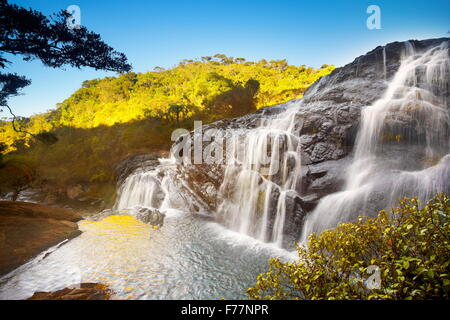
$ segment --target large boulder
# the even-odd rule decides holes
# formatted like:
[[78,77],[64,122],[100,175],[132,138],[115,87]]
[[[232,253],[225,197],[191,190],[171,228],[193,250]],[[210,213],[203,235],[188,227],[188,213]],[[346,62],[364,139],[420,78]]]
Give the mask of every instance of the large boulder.
[[155,227],[160,227],[162,226],[164,222],[165,214],[156,209],[144,208],[140,208],[136,214],[136,218],[143,222],[147,224],[149,224]]

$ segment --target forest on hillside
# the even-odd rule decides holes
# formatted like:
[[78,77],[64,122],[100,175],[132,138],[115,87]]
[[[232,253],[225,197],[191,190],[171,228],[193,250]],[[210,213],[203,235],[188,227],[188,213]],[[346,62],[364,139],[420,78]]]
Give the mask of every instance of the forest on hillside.
[[15,131],[10,121],[0,121],[0,148],[3,154],[2,161],[0,193],[17,192],[30,186],[49,187],[64,191],[66,186],[76,184],[89,184],[88,196],[112,199],[114,192],[113,178],[115,166],[127,155],[144,152],[160,152],[168,149],[171,143],[170,134],[176,128],[192,129],[194,120],[202,120],[204,124],[221,119],[237,117],[253,112],[262,107],[275,105],[296,98],[301,98],[306,89],[318,79],[334,70],[334,66],[324,65],[318,70],[304,65],[298,66],[291,65],[285,60],[278,60],[254,62],[219,54],[194,60],[183,60],[176,66],[167,70],[157,67],[153,72],[141,73],[130,72],[111,77],[84,81],[79,89],[50,112],[19,119],[14,123],[20,132]]

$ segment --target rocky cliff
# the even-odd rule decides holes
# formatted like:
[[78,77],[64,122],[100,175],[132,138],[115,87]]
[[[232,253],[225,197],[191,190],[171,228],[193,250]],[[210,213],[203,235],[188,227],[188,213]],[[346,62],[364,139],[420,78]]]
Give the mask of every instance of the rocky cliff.
[[[179,138],[172,148],[173,159],[179,159],[174,168],[162,171],[167,183],[153,183],[166,192],[165,205],[195,212],[203,211],[214,214],[217,220],[238,231],[268,241],[274,241],[284,246],[297,240],[306,219],[324,197],[342,191],[348,184],[348,170],[354,163],[355,145],[363,134],[361,126],[362,111],[373,105],[389,92],[389,97],[383,104],[376,128],[370,134],[382,162],[396,162],[387,172],[401,171],[410,172],[431,168],[441,160],[440,168],[446,168],[448,162],[442,160],[449,150],[449,103],[450,92],[448,75],[450,71],[448,50],[449,37],[419,41],[397,42],[378,47],[317,81],[307,91],[302,99],[290,101],[282,105],[264,108],[255,113],[243,117],[215,122]],[[195,165],[193,152],[197,135],[203,140],[201,147],[203,162]],[[378,199],[366,200],[377,204],[373,206],[364,206],[365,210],[380,208],[390,203],[384,194],[377,194]],[[404,186],[393,186],[392,182],[386,189],[394,196],[415,192],[422,187],[403,192]],[[431,190],[449,191],[445,182],[436,185],[430,182]],[[223,154],[218,161],[203,161],[209,156],[215,157],[219,153]],[[411,68],[403,65],[405,76],[398,74],[407,57]],[[447,175],[450,171],[435,170],[435,174]],[[267,173],[265,169],[273,169],[277,163],[277,172]],[[265,159],[269,160],[262,165],[252,162]],[[416,184],[418,177],[409,177],[409,181]],[[160,173],[151,177],[161,182]],[[185,149],[186,141],[191,146]]]

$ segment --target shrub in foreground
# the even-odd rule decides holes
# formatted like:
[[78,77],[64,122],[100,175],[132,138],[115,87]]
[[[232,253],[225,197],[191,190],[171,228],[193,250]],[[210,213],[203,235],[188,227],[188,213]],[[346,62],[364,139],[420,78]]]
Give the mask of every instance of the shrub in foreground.
[[450,204],[448,196],[444,194],[438,194],[421,209],[419,200],[406,198],[400,201],[398,207],[391,208],[389,212],[384,210],[379,212],[378,216],[373,218],[361,217],[354,223],[344,223],[319,235],[313,234],[308,237],[308,249],[302,246],[297,247],[299,259],[294,262],[284,262],[277,259],[271,259],[268,271],[258,276],[255,286],[248,289],[247,293],[251,299],[450,299]]

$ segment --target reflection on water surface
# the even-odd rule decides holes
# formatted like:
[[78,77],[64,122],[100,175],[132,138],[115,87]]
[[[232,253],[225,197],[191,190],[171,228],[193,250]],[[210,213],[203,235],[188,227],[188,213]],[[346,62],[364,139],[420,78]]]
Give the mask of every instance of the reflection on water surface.
[[289,253],[275,247],[232,232],[201,216],[172,212],[166,217],[164,226],[157,230],[131,216],[111,216],[99,221],[83,221],[78,224],[84,234],[58,248],[46,257],[42,254],[27,264],[0,279],[0,299],[21,299],[29,297],[36,291],[53,291],[81,282],[99,282],[108,284],[114,291],[113,299],[192,299],[245,298],[245,290],[254,283],[256,276],[267,268],[268,257],[281,256],[291,257]]

